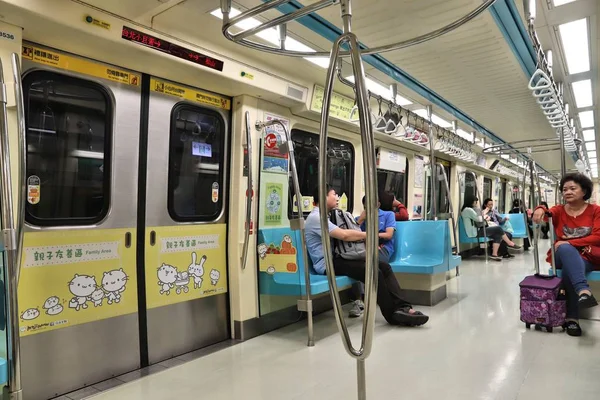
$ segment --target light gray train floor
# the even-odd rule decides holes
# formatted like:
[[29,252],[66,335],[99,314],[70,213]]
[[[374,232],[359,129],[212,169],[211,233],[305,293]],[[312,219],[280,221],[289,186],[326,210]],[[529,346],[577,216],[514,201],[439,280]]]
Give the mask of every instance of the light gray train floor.
[[[600,322],[582,321],[585,337],[571,338],[558,329],[551,333],[528,330],[519,320],[519,281],[533,271],[533,258],[530,251],[508,261],[484,263],[480,258],[463,261],[461,276],[448,280],[448,298],[433,308],[416,307],[432,316],[430,322],[421,328],[389,327],[379,313],[376,322],[373,351],[366,362],[368,399],[455,400],[549,400],[571,398],[600,399]],[[306,347],[306,321],[301,322],[234,346],[230,346],[191,361],[194,356],[184,356],[156,367],[155,371],[139,372],[125,383],[104,391],[101,385],[96,385],[90,393],[72,394],[67,397],[77,399],[92,395],[94,400],[180,399],[309,400],[317,399],[338,400],[356,399],[356,364],[343,349],[332,311],[317,317],[315,323],[317,342],[314,348]],[[362,318],[349,321],[350,330],[355,341],[359,341]],[[104,386],[111,387],[111,380]]]

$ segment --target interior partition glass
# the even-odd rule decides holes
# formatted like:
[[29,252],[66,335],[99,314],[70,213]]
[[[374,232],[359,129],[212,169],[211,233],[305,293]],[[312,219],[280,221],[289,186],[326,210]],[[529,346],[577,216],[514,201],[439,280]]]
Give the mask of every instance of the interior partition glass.
[[[445,183],[441,175],[438,175],[435,180],[436,188],[436,201],[437,219],[449,219],[450,211],[450,193],[447,192]],[[431,169],[427,167],[425,188],[426,194],[425,208],[428,221],[433,219],[430,208],[431,208]],[[442,160],[436,160],[441,163],[448,178],[452,175],[449,174],[451,170],[450,163]],[[451,188],[451,183],[449,180],[448,184]]]

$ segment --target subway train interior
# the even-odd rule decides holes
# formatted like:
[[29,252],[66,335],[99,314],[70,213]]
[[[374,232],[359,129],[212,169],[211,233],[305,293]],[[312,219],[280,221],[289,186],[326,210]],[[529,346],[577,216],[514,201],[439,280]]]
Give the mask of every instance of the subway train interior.
[[[592,306],[569,320],[570,310],[600,288],[600,262],[596,271],[590,258],[600,246],[600,221],[585,233],[599,242],[582,248],[553,233],[559,211],[568,219],[576,201],[593,211],[600,200],[597,155],[600,90],[600,0],[0,0],[0,219],[2,227],[0,290],[0,379],[3,400],[153,399],[424,399],[499,400],[599,398],[600,312]],[[574,285],[574,268],[553,250],[566,243],[576,251],[582,284]],[[355,227],[343,216],[381,222]],[[359,274],[340,275],[344,262],[358,267]],[[553,293],[536,304],[523,293]],[[351,256],[340,243],[357,243]],[[332,216],[318,213],[325,201]],[[554,214],[539,213],[543,202]],[[560,260],[558,273],[547,260]],[[382,220],[396,219],[381,230]],[[395,304],[390,318],[388,298]],[[528,307],[537,307],[531,321]]]

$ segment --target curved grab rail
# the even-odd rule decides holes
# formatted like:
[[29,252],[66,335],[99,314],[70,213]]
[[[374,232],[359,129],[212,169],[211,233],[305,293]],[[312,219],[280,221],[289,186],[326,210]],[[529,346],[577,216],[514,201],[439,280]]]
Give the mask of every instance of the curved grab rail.
[[242,270],[246,269],[249,244],[249,239],[251,227],[252,215],[253,190],[252,157],[252,137],[251,133],[249,112],[245,111],[245,129],[247,144],[248,173],[247,180],[246,203],[245,230],[244,237],[244,241],[241,259],[241,266]]
[[[8,388],[10,398],[21,398],[22,392],[20,357],[20,341],[18,295],[18,275],[20,266],[19,249],[20,243],[18,233],[18,222],[14,218],[14,210],[10,154],[10,147],[8,129],[7,96],[4,78],[2,60],[0,59],[0,181],[0,216],[5,252],[5,265],[8,284],[6,285],[7,289],[8,307],[7,312],[9,320],[8,325]],[[13,74],[17,77],[15,85],[20,84],[20,68],[15,69],[15,64],[13,64]],[[25,199],[19,194],[16,200],[24,203]]]
[[21,77],[21,69],[18,55],[14,52],[11,58],[15,91],[15,95],[17,114],[18,136],[18,168],[19,196],[17,196],[18,203],[16,225],[17,247],[17,256],[18,262],[17,271],[17,284],[20,276],[23,245],[25,216],[25,208],[27,195],[26,174],[26,155],[27,151],[26,142],[26,133],[25,114],[23,89]]
[[[349,46],[352,57],[353,70],[357,89],[356,94],[360,125],[362,146],[365,168],[366,201],[365,199],[366,219],[370,221],[378,221],[377,186],[375,168],[375,150],[373,133],[369,115],[370,111],[368,101],[365,72],[361,59],[359,43],[355,35],[351,31],[341,35],[334,43],[327,75],[322,110],[320,127],[319,166],[319,204],[321,208],[326,207],[327,193],[326,187],[327,171],[327,139],[330,107],[336,70],[338,66],[337,62],[341,46],[345,44]],[[366,245],[365,308],[365,319],[362,332],[361,347],[357,349],[353,347],[343,315],[342,307],[336,283],[326,209],[320,211],[321,237],[331,296],[334,307],[336,319],[342,338],[344,346],[348,354],[359,361],[359,376],[364,369],[364,361],[371,352],[374,326],[378,273],[378,228],[377,224],[367,224]]]
[[[316,11],[341,2],[337,0],[323,0],[282,16],[236,35],[229,33],[231,27],[243,20],[274,8],[289,1],[273,0],[246,11],[233,18],[229,18],[231,7],[231,0],[221,0],[221,11],[223,15],[223,23],[222,32],[227,39],[253,49],[275,54],[297,57],[330,57],[330,52],[309,52],[293,51],[261,44],[247,39],[247,37],[255,34],[265,29],[292,21]],[[361,55],[373,55],[398,50],[429,41],[452,31],[476,18],[494,4],[496,0],[487,0],[464,16],[438,29],[416,37],[399,42],[360,50]],[[340,51],[338,57],[351,57],[351,51]]]
[[[305,262],[304,274],[306,291],[306,301],[307,305],[305,311],[308,315],[308,347],[314,346],[314,334],[312,310],[312,299],[310,283],[310,272],[308,266],[308,255],[305,240],[305,229],[304,220],[301,216],[298,220],[297,229],[300,230],[300,247],[302,252],[302,256]],[[296,164],[293,143],[290,133],[286,126],[281,120],[276,119],[266,122],[257,122],[256,126],[261,129],[268,126],[279,125],[283,130],[285,135],[287,152],[289,156],[289,163],[291,171],[292,183],[295,196],[299,211],[299,215],[302,215],[302,210],[301,201],[302,197]]]

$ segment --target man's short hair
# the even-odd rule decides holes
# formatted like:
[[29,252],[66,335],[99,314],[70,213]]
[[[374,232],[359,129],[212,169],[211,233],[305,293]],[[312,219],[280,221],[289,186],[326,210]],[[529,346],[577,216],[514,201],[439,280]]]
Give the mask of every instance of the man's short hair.
[[[312,194],[313,196],[313,201],[315,204],[319,204],[319,199],[320,187],[318,184],[314,189]],[[326,185],[326,190],[327,196],[331,190],[335,190],[334,189],[331,185],[327,184]]]

